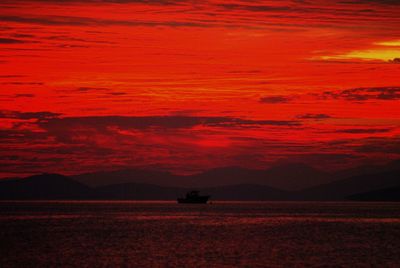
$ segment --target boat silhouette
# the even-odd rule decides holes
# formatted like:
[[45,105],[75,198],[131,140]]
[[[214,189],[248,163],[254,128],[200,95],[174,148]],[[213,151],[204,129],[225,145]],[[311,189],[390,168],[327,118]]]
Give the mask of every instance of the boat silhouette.
[[179,203],[199,204],[206,204],[210,197],[210,195],[199,195],[199,191],[191,191],[186,194],[186,197],[182,198],[178,198],[177,201]]

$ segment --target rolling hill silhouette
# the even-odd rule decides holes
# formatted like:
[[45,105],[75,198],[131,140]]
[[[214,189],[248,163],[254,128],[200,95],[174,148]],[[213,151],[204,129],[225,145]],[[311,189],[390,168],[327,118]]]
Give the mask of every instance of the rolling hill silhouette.
[[[127,183],[102,186],[92,188],[75,181],[68,177],[56,174],[42,174],[20,179],[9,180],[0,182],[0,199],[5,200],[65,200],[80,199],[84,200],[91,199],[114,200],[175,200],[178,196],[182,196],[191,189],[186,188],[172,187],[165,187],[149,184]],[[255,185],[232,185],[212,188],[199,189],[203,192],[212,194],[215,200],[286,200],[289,196],[289,192],[284,191],[265,186]]]
[[80,174],[71,176],[74,179],[82,183],[92,187],[96,187],[117,184],[133,183],[138,184],[153,184],[163,186],[183,186],[180,176],[174,175],[168,172],[140,169],[121,169],[123,170],[107,171],[101,171],[97,172]]
[[127,183],[120,184],[108,185],[95,188],[98,198],[114,200],[114,199],[119,200],[175,200],[179,196],[184,195],[188,190],[184,188],[170,187],[164,187],[156,185],[149,184]]
[[263,170],[255,170],[238,167],[226,167],[213,169],[197,174],[184,176],[180,175],[175,175],[167,172],[136,169],[129,169],[113,171],[89,173],[72,176],[75,179],[80,182],[92,187],[126,183],[144,183],[170,187],[200,188],[239,184],[255,184],[268,186],[285,190],[298,190],[321,184],[331,180],[331,174],[313,168],[304,164],[296,163],[279,165]]
[[64,199],[89,199],[95,197],[95,192],[89,187],[63,175],[55,174],[43,174],[39,175],[36,175],[21,179],[9,179],[0,181],[0,199],[11,199],[9,200],[18,199],[34,199],[41,200]]
[[364,175],[355,176],[348,178],[332,182],[327,184],[314,187],[301,191],[297,193],[297,198],[301,200],[343,200],[350,196],[365,192],[386,188],[396,186],[400,184],[400,169],[398,170],[382,172]]
[[189,177],[194,187],[214,187],[235,184],[252,184],[263,185],[286,190],[297,190],[317,185],[329,178],[329,175],[326,173],[301,163],[290,163],[292,164],[279,165],[263,170],[254,170],[237,167],[229,167],[212,169],[208,171],[190,176]]
[[355,167],[337,171],[333,173],[332,172],[332,177],[333,181],[362,175],[374,174],[389,171],[400,170],[400,160],[395,160],[390,162],[383,165],[363,165]]
[[203,192],[211,195],[213,200],[243,200],[247,201],[268,200],[288,200],[292,199],[291,192],[281,190],[267,186],[262,185],[248,184],[239,184],[237,185],[232,185],[216,187],[208,188],[204,188],[200,190]]
[[[339,173],[325,173],[303,165],[292,166],[292,171],[285,171],[285,165],[263,170],[252,170],[236,167],[213,169],[202,173],[189,176],[180,176],[165,172],[139,170],[125,170],[84,174],[71,177],[55,174],[44,174],[21,178],[10,178],[0,180],[0,199],[28,200],[73,199],[148,200],[173,200],[190,190],[197,189],[204,193],[211,194],[213,200],[350,200],[395,200],[400,186],[400,171],[399,160],[384,166],[374,166],[369,168],[351,169],[348,174],[361,174],[333,181],[329,181]],[[291,188],[296,189],[308,184],[314,185],[318,178],[326,183],[305,189],[288,191],[274,186],[279,185],[288,187],[288,183],[295,184]],[[281,177],[282,182],[278,182]],[[367,174],[363,172],[372,172]]]

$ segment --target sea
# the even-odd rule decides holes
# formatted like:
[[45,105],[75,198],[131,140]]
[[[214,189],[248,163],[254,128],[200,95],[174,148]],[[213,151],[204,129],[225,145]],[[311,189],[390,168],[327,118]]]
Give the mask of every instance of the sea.
[[209,204],[179,204],[169,201],[3,201],[0,204],[0,267],[186,267],[400,267],[400,203],[314,202],[221,202],[215,201]]

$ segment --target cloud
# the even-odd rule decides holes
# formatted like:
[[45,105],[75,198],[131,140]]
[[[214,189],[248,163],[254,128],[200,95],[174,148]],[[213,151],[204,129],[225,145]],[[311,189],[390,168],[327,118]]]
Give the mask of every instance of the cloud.
[[[62,7],[72,5],[71,9],[82,6],[90,8],[90,4],[114,8],[122,8],[115,4],[139,5],[140,12],[144,6],[147,14],[152,15],[159,15],[163,12],[163,17],[172,19],[168,21],[153,20],[149,21],[138,21],[127,19],[109,19],[60,16],[24,16],[17,13],[1,16],[0,21],[46,25],[89,26],[105,26],[112,25],[153,27],[154,26],[181,27],[225,27],[230,28],[235,27],[257,29],[267,29],[273,31],[303,31],[307,28],[322,27],[332,27],[365,29],[372,22],[380,24],[384,22],[396,28],[396,10],[389,9],[384,5],[375,5],[361,6],[357,5],[346,7],[342,2],[336,1],[323,2],[319,1],[287,1],[283,2],[269,1],[237,1],[233,2],[215,1],[162,0],[36,0],[22,0],[10,1],[1,1],[8,7],[19,7],[27,3],[41,7],[47,5],[58,5]],[[390,27],[384,28],[379,27],[380,32],[390,30]],[[163,10],[159,8],[166,8],[169,10]],[[349,5],[353,4],[349,0]]]
[[[400,99],[400,86],[389,86],[385,87],[364,87],[341,90],[324,91],[320,93],[313,93],[301,95],[293,96],[295,95],[285,95],[266,97],[260,99],[260,102],[271,103],[284,103],[289,101],[296,97],[300,98],[309,97],[320,99],[341,99],[349,101],[355,101],[359,102],[371,100],[396,100]],[[303,115],[309,118],[302,118],[303,119],[312,119],[313,115],[311,114]],[[301,118],[300,114],[298,118]]]
[[[17,169],[31,172],[39,168],[61,172],[78,172],[94,170],[100,167],[108,167],[142,165],[144,166],[161,165],[171,170],[185,171],[221,166],[242,164],[249,167],[262,168],[279,159],[290,159],[324,167],[343,168],[343,165],[352,165],[356,162],[378,155],[382,159],[389,155],[400,154],[399,142],[390,138],[382,139],[378,138],[335,140],[323,141],[291,138],[298,130],[298,121],[254,120],[233,117],[191,116],[172,115],[168,116],[106,116],[64,117],[58,113],[46,112],[31,112],[1,111],[0,118],[16,119],[10,128],[0,130],[0,159],[4,158],[5,164],[0,171]],[[275,129],[284,128],[284,134],[276,135]],[[363,129],[359,128],[348,132],[358,133]],[[363,132],[371,134],[377,133],[367,129]],[[250,132],[246,131],[248,127],[254,127]],[[274,126],[260,129],[259,126]],[[47,159],[59,159],[54,162]],[[387,131],[381,127],[382,132]],[[289,138],[284,135],[289,134]]]
[[264,103],[272,104],[287,103],[291,101],[293,99],[289,96],[277,95],[273,96],[269,96],[263,97],[259,99],[259,102]]
[[26,144],[30,144],[39,140],[43,141],[44,140],[48,137],[48,133],[44,132],[37,132],[29,130],[20,129],[16,129],[15,128],[11,129],[0,129],[0,141],[4,144],[2,145],[8,146],[11,144],[15,143]]
[[39,2],[46,3],[65,4],[72,3],[70,4],[76,3],[80,4],[85,3],[91,3],[95,4],[104,3],[108,3],[129,4],[139,4],[160,5],[175,5],[187,1],[185,0],[14,0],[12,1],[4,0],[3,3],[16,3],[21,2],[25,3],[28,2],[32,2],[36,3]]
[[263,125],[278,126],[297,126],[301,124],[297,121],[273,120],[252,120],[229,117],[206,117],[184,116],[178,116],[99,116],[75,117],[64,117],[62,118],[55,116],[46,121],[41,123],[41,126],[46,129],[57,129],[61,127],[75,127],[79,126],[92,127],[99,129],[106,129],[110,126],[116,126],[125,129],[146,129],[155,127],[168,129],[191,128],[197,126],[224,127],[259,126]]
[[13,81],[9,82],[3,82],[0,84],[5,85],[44,85],[44,83],[42,82],[20,82]]
[[343,54],[333,55],[327,55],[319,57],[318,57],[312,59],[320,59],[329,61],[342,60],[355,60],[374,61],[389,62],[396,56],[400,54],[400,50],[399,49],[395,49],[379,48],[380,49],[375,49],[357,50],[348,52]]
[[[262,161],[261,155],[270,150],[278,150],[282,155],[282,149],[287,147],[279,141],[266,142],[258,139],[254,140],[238,139],[233,138],[243,135],[247,128],[254,127],[254,131],[266,131],[258,126],[271,126],[275,129],[280,127],[291,128],[298,125],[298,121],[254,120],[230,117],[194,116],[107,116],[63,117],[59,114],[47,112],[31,112],[1,111],[0,118],[25,120],[11,120],[12,124],[8,130],[0,131],[0,159],[3,155],[7,159],[6,166],[0,168],[0,172],[6,170],[11,171],[16,168],[30,172],[35,170],[43,165],[47,171],[52,170],[59,172],[80,172],[88,170],[93,170],[99,167],[108,167],[122,165],[143,165],[148,166],[160,164],[170,169],[184,170],[201,169],[215,165],[219,166],[229,164],[245,163],[246,158],[240,159],[233,157],[244,154],[249,155],[260,153],[258,159]],[[60,159],[61,162],[54,163],[45,159]],[[253,157],[248,163],[256,162]],[[14,148],[11,154],[9,148]],[[255,148],[260,149],[254,153]]]
[[400,5],[400,2],[397,0],[364,0],[352,1],[348,0],[350,1],[339,1],[339,3],[348,4],[353,4],[351,5],[358,4],[368,4],[373,3],[371,4],[389,5]]
[[[339,90],[323,91],[319,93],[314,93],[291,95],[284,95],[268,96],[260,98],[259,101],[261,103],[274,104],[287,103],[295,99],[302,99],[309,100],[310,98],[314,101],[316,100],[336,99],[359,102],[362,102],[372,100],[380,100],[384,101],[399,100],[400,98],[400,86],[388,86],[386,87],[364,87],[347,89],[343,90]],[[320,114],[304,114],[302,115],[298,115],[297,118],[302,119],[326,119],[330,115]]]
[[219,4],[216,6],[229,10],[242,10],[254,12],[264,12],[279,11],[277,12],[286,11],[290,11],[293,9],[287,6],[283,6],[263,5],[255,5],[235,4]]
[[390,63],[396,64],[400,64],[400,58],[394,58],[394,59],[387,61]]
[[7,78],[5,79],[10,78],[18,78],[25,77],[25,75],[17,75],[11,74],[13,75],[0,75],[0,78]]
[[20,38],[33,38],[37,36],[30,34],[17,33],[15,34],[10,35],[13,37]]
[[77,91],[83,92],[96,91],[105,91],[112,90],[107,88],[91,87],[80,87],[76,89],[78,90]]
[[[116,133],[123,132],[130,134],[136,131],[138,133],[158,133],[157,136],[167,132],[171,133],[188,130],[192,130],[197,127],[204,127],[221,129],[228,129],[243,130],[244,128],[265,126],[288,127],[300,126],[300,122],[288,120],[255,120],[227,117],[208,117],[186,116],[175,115],[165,116],[97,116],[75,117],[62,117],[62,114],[45,111],[39,112],[30,112],[4,111],[0,111],[0,119],[14,119],[19,121],[13,122],[13,131],[20,129],[24,132],[19,133],[24,136],[27,129],[44,132],[62,142],[74,142],[75,136],[85,137],[89,137],[93,135],[108,135],[111,137],[116,135]],[[13,132],[10,137],[18,138],[18,134]],[[33,123],[25,120],[35,120]]]
[[316,165],[314,164],[317,163],[319,167],[323,164],[327,164],[327,163],[331,164],[335,163],[336,164],[342,164],[344,160],[345,161],[348,161],[352,159],[356,159],[359,157],[358,156],[351,153],[296,153],[294,154],[289,156],[286,161],[289,162],[305,162]]
[[31,98],[36,96],[34,94],[24,93],[19,93],[21,94],[16,94],[12,97],[17,98]]
[[18,44],[27,43],[27,41],[22,40],[18,39],[8,38],[0,38],[0,44]]
[[92,40],[80,38],[78,38],[66,35],[54,35],[45,37],[44,38],[48,40],[63,41],[82,42],[90,43],[107,44],[115,44],[114,42],[98,40]]
[[119,20],[101,19],[85,17],[65,16],[27,16],[23,17],[14,15],[15,16],[0,16],[0,22],[10,22],[19,23],[34,24],[50,26],[115,26],[121,26],[142,27],[140,26],[151,27],[163,26],[174,27],[209,27],[209,24],[199,22],[177,21],[151,21],[129,20]]
[[356,151],[364,153],[372,153],[393,154],[400,155],[400,137],[395,137],[391,138],[371,138],[365,139],[365,141],[360,145],[356,147]]
[[371,87],[369,88],[360,88],[348,89],[340,91],[326,91],[319,95],[323,98],[343,99],[351,101],[356,101],[379,100],[395,100],[400,99],[400,87]]
[[354,128],[350,129],[343,129],[335,131],[335,132],[340,133],[357,134],[371,134],[380,133],[384,133],[392,131],[392,129],[388,128],[371,128],[365,129]]
[[127,93],[125,92],[110,92],[106,94],[114,96],[120,96],[127,95]]
[[322,120],[332,118],[330,115],[324,114],[316,114],[306,113],[308,114],[304,114],[296,116],[296,118],[301,119],[307,119],[318,120]]
[[35,119],[39,121],[53,119],[58,117],[62,114],[58,113],[55,113],[46,111],[40,112],[27,112],[11,111],[4,110],[0,111],[0,120],[1,118],[8,119],[15,119],[26,120]]

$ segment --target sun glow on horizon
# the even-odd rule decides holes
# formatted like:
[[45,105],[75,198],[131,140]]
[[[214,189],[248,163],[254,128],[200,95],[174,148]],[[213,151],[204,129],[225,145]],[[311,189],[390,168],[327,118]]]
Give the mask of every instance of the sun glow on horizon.
[[400,49],[396,50],[385,50],[379,49],[375,50],[371,49],[372,50],[366,50],[354,51],[348,52],[350,53],[328,56],[323,56],[319,57],[320,59],[325,60],[346,60],[357,59],[369,61],[373,60],[386,61],[386,62],[400,57]]
[[378,42],[374,43],[377,45],[384,46],[391,46],[398,47],[396,46],[400,47],[400,40],[391,40],[393,41],[388,41]]
[[[388,62],[392,61],[397,58],[400,58],[400,40],[395,40],[391,41],[375,42],[372,44],[379,47],[374,47],[369,49],[355,50],[350,51],[346,53],[333,55],[325,55],[313,58],[313,59],[332,60],[346,60],[357,59],[369,61],[374,60],[384,61]],[[390,49],[385,47],[395,47]]]

